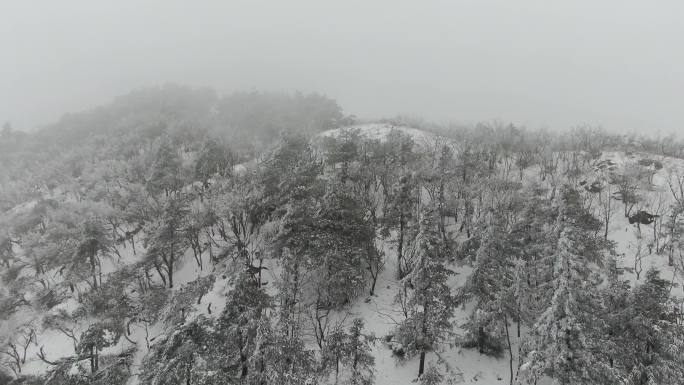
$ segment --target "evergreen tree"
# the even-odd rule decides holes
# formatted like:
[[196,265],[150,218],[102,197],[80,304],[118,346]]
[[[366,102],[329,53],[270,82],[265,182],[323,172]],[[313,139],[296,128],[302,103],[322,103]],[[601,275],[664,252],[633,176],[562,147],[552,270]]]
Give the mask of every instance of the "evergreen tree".
[[326,163],[333,168],[338,176],[338,178],[343,184],[350,176],[350,170],[351,164],[359,159],[360,135],[358,130],[345,130],[341,131],[339,135],[334,137],[326,137],[324,143],[326,154]]
[[365,284],[365,264],[374,233],[372,226],[364,217],[362,207],[353,197],[333,187],[326,194],[320,207],[312,207],[311,200],[301,201],[291,205],[287,214],[283,219],[283,225],[278,240],[286,270],[292,282],[286,283],[297,286],[297,290],[303,290],[301,275],[311,276],[307,294],[318,293],[317,305],[325,307],[338,307],[355,297]]
[[330,334],[323,352],[324,365],[328,365],[331,360],[334,364],[335,376],[335,383],[340,383],[340,373],[342,378],[341,383],[352,385],[369,385],[373,383],[374,379],[374,367],[375,361],[370,352],[370,344],[373,339],[363,334],[364,323],[362,319],[356,318],[347,332],[340,330]]
[[354,298],[366,283],[365,268],[366,262],[374,256],[367,255],[373,251],[374,231],[371,223],[365,218],[362,205],[352,196],[343,192],[333,184],[324,198],[323,206],[318,219],[309,232],[309,236],[320,241],[320,249],[316,251],[319,255],[321,269],[326,272],[322,275],[325,284],[327,300],[332,304],[343,304]]
[[503,349],[508,331],[508,319],[514,310],[509,288],[513,286],[513,264],[507,237],[507,231],[502,218],[492,215],[488,222],[487,230],[482,236],[480,246],[476,254],[474,269],[464,286],[460,288],[458,298],[461,303],[472,299],[476,301],[467,328],[468,332],[466,346],[477,346],[481,353],[499,355]]
[[152,165],[151,172],[147,180],[148,189],[153,194],[158,194],[162,192],[167,196],[171,193],[176,191],[182,187],[182,161],[177,151],[169,138],[162,138],[158,148]]
[[684,327],[678,322],[676,308],[670,296],[670,282],[660,278],[658,270],[649,269],[643,284],[637,286],[630,292],[628,283],[619,282],[621,289],[614,291],[619,294],[613,297],[609,313],[613,322],[609,335],[613,341],[614,351],[610,352],[614,367],[622,371],[627,384],[634,385],[663,384],[679,384],[684,375]]
[[100,222],[96,220],[87,220],[83,223],[82,232],[82,237],[78,245],[73,259],[82,263],[85,262],[90,265],[90,271],[93,281],[93,289],[98,289],[98,273],[100,266],[99,256],[111,253],[113,249],[113,242],[108,234]]
[[187,203],[183,196],[175,196],[168,199],[165,203],[161,214],[157,220],[149,225],[146,243],[147,248],[146,261],[153,266],[162,280],[170,288],[174,288],[173,275],[178,265],[182,260],[185,251],[189,245],[186,237],[184,237],[186,226],[185,221],[188,211]]
[[407,303],[409,309],[408,318],[399,326],[399,340],[406,348],[408,355],[420,354],[418,377],[424,373],[426,353],[436,348],[438,343],[448,334],[452,327],[451,319],[455,303],[446,280],[454,273],[444,266],[446,258],[437,225],[438,215],[434,208],[426,207],[422,212],[420,222],[419,232],[416,239],[416,262],[412,271],[403,281],[405,285],[410,285],[413,289],[409,296]]
[[423,385],[437,385],[442,384],[444,377],[436,366],[430,364],[427,369],[423,374],[423,375],[413,382]]
[[222,360],[225,356],[215,349],[215,341],[210,321],[202,316],[187,324],[179,325],[160,338],[153,346],[150,352],[143,360],[142,371],[139,377],[141,385],[173,384],[186,385],[200,384],[223,385],[231,384],[226,378],[222,378],[216,371],[221,366]]
[[439,216],[439,230],[444,244],[449,247],[452,242],[447,227],[447,217],[453,217],[457,221],[457,206],[454,188],[455,172],[455,165],[453,149],[447,143],[440,146],[435,145],[436,148],[427,155],[428,158],[424,160],[425,164],[420,171],[421,184],[430,197],[431,201],[435,202]]
[[562,232],[554,259],[554,273],[555,283],[553,297],[551,303],[537,321],[531,333],[531,351],[523,365],[523,376],[530,382],[535,382],[543,375],[548,375],[564,385],[583,384],[606,384],[618,382],[618,374],[602,351],[605,327],[597,315],[604,310],[598,291],[599,278],[588,265],[588,261],[579,253],[583,249],[578,246],[582,232],[571,226],[566,226]]
[[115,323],[105,322],[97,322],[90,325],[86,331],[81,336],[76,352],[81,357],[87,357],[90,362],[91,374],[98,373],[100,362],[100,352],[105,348],[115,345],[119,340],[123,332],[119,325]]
[[558,214],[549,200],[538,196],[528,197],[528,202],[523,210],[520,220],[514,223],[508,237],[511,242],[508,246],[510,254],[516,257],[516,265],[514,277],[515,285],[515,295],[517,310],[516,320],[523,323],[530,328],[550,302],[553,294],[553,256],[558,243],[558,235],[555,226]]
[[320,374],[316,369],[314,352],[306,348],[296,327],[288,325],[289,320],[282,316],[275,328],[271,328],[270,323],[261,322],[255,338],[254,368],[250,372],[250,382],[259,385],[277,384],[292,385],[307,385],[318,381]]
[[409,174],[404,174],[399,179],[397,183],[393,185],[389,203],[385,208],[383,233],[388,236],[392,230],[396,231],[397,263],[397,274],[398,278],[404,278],[411,270],[411,261],[406,261],[407,253],[407,247],[413,236],[415,231],[416,209],[418,202],[418,196],[419,188],[413,176]]
[[216,138],[209,137],[205,141],[201,148],[197,159],[195,163],[195,179],[202,182],[205,189],[209,187],[209,181],[213,176],[226,177],[232,174],[232,170],[236,160],[230,148]]
[[345,357],[343,360],[351,370],[348,381],[349,385],[370,385],[374,383],[374,365],[375,361],[370,352],[369,338],[362,334],[364,325],[363,320],[356,318],[349,330],[348,337],[348,341],[345,347]]
[[267,310],[272,306],[272,299],[245,274],[241,274],[234,288],[229,295],[226,302],[226,306],[217,321],[217,333],[216,337],[221,344],[221,348],[225,353],[227,362],[225,364],[231,376],[236,379],[243,379],[247,378],[253,365],[250,361],[255,354],[257,331],[260,322],[266,315]]

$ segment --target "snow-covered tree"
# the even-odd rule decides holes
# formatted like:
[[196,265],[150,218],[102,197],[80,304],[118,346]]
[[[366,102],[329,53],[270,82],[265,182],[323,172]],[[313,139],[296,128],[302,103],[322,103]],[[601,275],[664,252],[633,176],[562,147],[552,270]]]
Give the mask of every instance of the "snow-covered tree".
[[202,316],[187,324],[179,325],[169,331],[154,344],[149,354],[144,358],[139,378],[141,385],[176,384],[192,385],[197,384],[226,385],[231,383],[226,379],[221,379],[215,372],[221,365],[221,359],[225,356],[217,352],[211,322]]
[[417,182],[411,174],[404,173],[392,187],[390,199],[385,208],[384,219],[384,227],[383,231],[385,235],[389,235],[391,231],[396,231],[397,263],[397,274],[398,278],[403,278],[410,272],[410,268],[411,261],[407,261],[407,247],[411,241],[416,230],[416,223],[417,217],[416,212],[418,200],[418,194],[419,190]]
[[643,283],[630,290],[627,282],[617,281],[612,285],[608,315],[611,328],[607,331],[612,343],[603,347],[602,352],[610,351],[612,366],[621,372],[625,382],[630,385],[673,384],[680,383],[684,375],[684,327],[678,319],[677,307],[670,295],[671,282],[661,278],[657,270],[649,269]]
[[220,177],[226,177],[231,175],[233,171],[233,167],[236,161],[235,156],[230,148],[222,141],[218,138],[212,137],[207,137],[201,148],[195,163],[194,176],[195,180],[202,182],[204,189],[208,188],[210,179],[215,176]]
[[364,215],[361,205],[353,197],[336,188],[330,188],[324,197],[320,207],[310,207],[310,201],[293,204],[283,220],[283,228],[279,237],[280,247],[286,251],[283,255],[288,264],[287,270],[297,268],[302,271],[292,271],[294,281],[296,274],[304,273],[313,277],[309,280],[313,287],[308,287],[309,293],[319,293],[319,305],[330,307],[340,306],[356,296],[366,283],[365,263],[368,258],[369,246],[373,241],[374,230]]
[[459,291],[458,300],[463,303],[472,300],[476,302],[467,325],[467,345],[477,346],[481,353],[499,355],[505,346],[508,327],[508,321],[514,311],[513,302],[510,290],[514,282],[513,258],[507,237],[507,232],[503,218],[492,215],[487,222],[487,228],[481,239],[480,246],[476,253],[473,271]]
[[257,330],[262,319],[267,316],[267,312],[272,306],[272,299],[260,288],[254,283],[248,275],[245,273],[240,275],[237,282],[227,299],[226,306],[217,321],[216,337],[226,357],[224,364],[229,371],[225,374],[236,379],[245,379],[250,373],[251,360],[255,353]]
[[375,360],[372,354],[370,344],[374,340],[363,333],[364,323],[362,319],[358,318],[353,321],[348,331],[339,330],[331,334],[327,340],[323,352],[323,359],[326,366],[332,363],[332,366],[327,368],[335,371],[335,382],[344,384],[355,385],[368,385],[373,384],[374,378],[374,368]]
[[115,345],[119,340],[123,332],[120,324],[108,322],[97,322],[90,325],[82,334],[79,341],[76,352],[81,357],[87,357],[90,362],[91,375],[97,373],[100,367],[100,352],[105,348]]
[[555,284],[551,303],[537,321],[531,332],[530,351],[521,369],[523,379],[531,383],[544,376],[552,377],[561,384],[567,385],[615,383],[619,378],[616,369],[611,367],[607,356],[602,353],[606,339],[604,333],[605,328],[598,315],[604,310],[598,290],[599,278],[591,269],[587,260],[582,254],[581,242],[582,232],[568,224],[562,231],[554,258],[554,276]]
[[147,179],[147,186],[150,192],[154,194],[164,193],[167,197],[170,193],[178,191],[182,186],[182,161],[177,150],[173,145],[169,137],[163,137],[160,141],[150,173]]
[[407,319],[399,326],[398,339],[406,348],[408,357],[419,353],[420,357],[418,376],[422,375],[424,371],[426,354],[435,348],[449,333],[452,327],[451,318],[455,303],[447,281],[454,272],[445,267],[447,257],[438,228],[438,212],[433,207],[427,207],[422,210],[419,229],[415,245],[415,264],[410,274],[403,279],[404,287],[399,296],[408,296],[407,304],[408,308]]
[[161,214],[158,219],[149,225],[146,243],[147,248],[146,255],[146,261],[153,266],[162,280],[169,288],[173,288],[174,273],[182,259],[185,251],[189,245],[187,238],[183,236],[186,229],[186,225],[185,220],[188,212],[187,201],[182,197],[178,196],[174,196],[166,201]]

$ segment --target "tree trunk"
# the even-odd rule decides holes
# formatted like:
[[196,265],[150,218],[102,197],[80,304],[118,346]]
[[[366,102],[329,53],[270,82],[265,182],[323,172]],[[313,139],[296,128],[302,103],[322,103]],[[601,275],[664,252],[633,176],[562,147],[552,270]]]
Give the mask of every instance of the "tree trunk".
[[418,377],[419,377],[424,373],[425,359],[426,353],[424,349],[422,349],[420,355],[419,370]]
[[242,378],[243,378],[247,377],[248,373],[248,368],[247,357],[241,354],[240,358],[242,366],[241,377]]
[[419,371],[418,378],[424,373],[424,369],[426,352],[426,346],[427,340],[426,342],[427,334],[428,312],[429,308],[427,303],[423,301],[423,311],[421,332],[421,336],[422,340],[421,345],[421,350],[419,367]]
[[402,266],[403,254],[404,226],[404,219],[403,212],[400,216],[400,223],[398,245],[397,249],[398,275],[399,278],[403,278],[403,271]]
[[93,281],[93,289],[96,290],[98,289],[98,284],[97,280],[96,267],[95,258],[92,254],[89,258],[90,263],[91,267],[91,274]]
[[336,370],[335,383],[336,384],[338,383],[339,371],[339,356],[336,355],[335,370]]
[[160,277],[164,286],[166,286],[167,282],[166,278],[161,269],[159,264],[155,261],[153,264],[155,268],[155,269]]
[[169,288],[173,288],[173,271],[174,259],[173,255],[171,255],[168,261],[167,266],[167,272],[169,284]]
[[443,177],[440,181],[439,198],[439,213],[440,221],[439,223],[440,227],[440,231],[442,235],[443,240],[447,248],[449,244],[446,232],[446,216],[444,208],[445,204],[445,192],[444,181]]
[[504,315],[504,322],[507,340],[509,352],[509,357],[510,379],[510,385],[513,385],[513,359],[511,342],[510,337],[508,324],[506,315]]
[[368,269],[370,273],[372,281],[371,280],[370,296],[373,296],[380,268],[380,263],[377,258],[378,254],[374,244],[367,245],[368,259]]
[[370,296],[374,296],[374,292],[377,280],[378,275],[377,271],[375,274],[371,274],[372,278],[372,282],[370,290]]

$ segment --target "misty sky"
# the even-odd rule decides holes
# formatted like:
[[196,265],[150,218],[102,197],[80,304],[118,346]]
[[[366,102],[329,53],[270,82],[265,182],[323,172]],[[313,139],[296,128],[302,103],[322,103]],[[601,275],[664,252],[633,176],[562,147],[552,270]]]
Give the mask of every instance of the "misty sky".
[[469,0],[465,1],[338,0],[236,1],[117,0],[113,1],[79,0],[42,1],[0,0],[0,121],[11,120],[15,128],[25,129],[54,121],[64,112],[73,112],[99,105],[135,88],[169,82],[213,87],[220,92],[245,89],[317,91],[337,99],[346,112],[368,118],[408,114],[434,120],[470,123],[495,119],[533,127],[565,128],[584,123],[612,129],[684,134],[684,0],[634,1]]

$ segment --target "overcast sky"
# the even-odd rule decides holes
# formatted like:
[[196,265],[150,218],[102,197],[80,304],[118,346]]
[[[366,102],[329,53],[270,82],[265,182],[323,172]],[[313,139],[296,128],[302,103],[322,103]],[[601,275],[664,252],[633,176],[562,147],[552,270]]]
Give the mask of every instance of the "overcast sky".
[[684,0],[634,1],[464,0],[337,0],[219,1],[72,0],[48,1],[0,0],[0,121],[11,120],[15,128],[26,129],[54,121],[65,112],[73,112],[99,105],[135,88],[169,82],[213,87],[220,92],[245,89],[318,91],[338,100],[346,112],[368,118],[408,114],[433,120],[469,123],[495,119],[533,127],[565,128],[584,123],[612,129],[684,134]]

